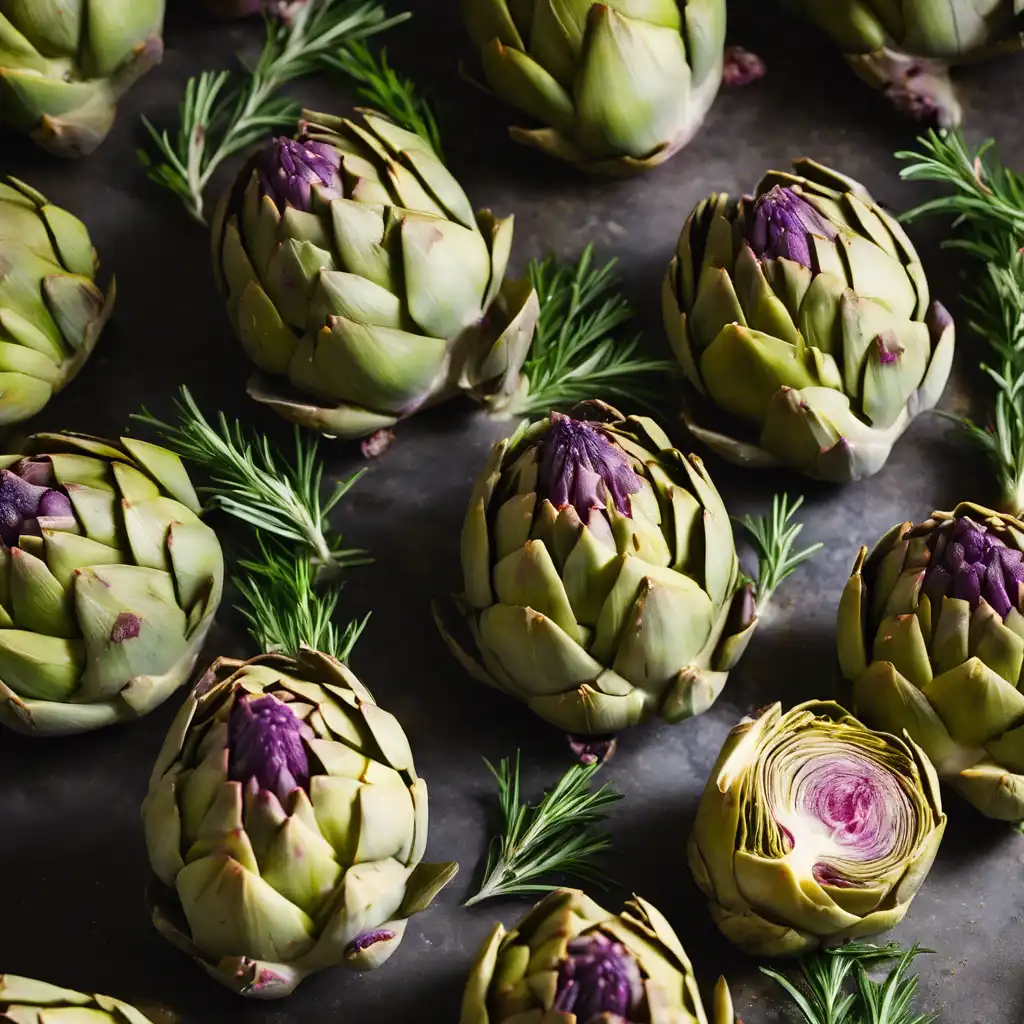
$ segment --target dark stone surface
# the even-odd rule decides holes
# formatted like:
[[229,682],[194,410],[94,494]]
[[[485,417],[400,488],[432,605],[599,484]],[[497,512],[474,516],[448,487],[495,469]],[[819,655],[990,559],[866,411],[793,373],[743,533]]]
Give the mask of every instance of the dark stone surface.
[[[523,749],[526,792],[536,793],[568,763],[562,738],[530,714],[465,678],[434,631],[427,600],[458,585],[458,534],[469,487],[490,443],[506,431],[457,402],[401,426],[395,447],[373,464],[336,517],[351,542],[372,550],[377,564],[353,575],[343,599],[344,614],[374,613],[352,664],[378,698],[404,722],[432,796],[430,858],[459,860],[464,870],[431,911],[414,919],[398,955],[374,975],[322,972],[283,1004],[245,1003],[219,987],[153,932],[141,901],[147,870],[138,812],[149,770],[178,700],[134,727],[45,743],[0,734],[0,871],[4,880],[0,969],[171,1009],[188,1024],[234,1019],[261,1024],[455,1022],[462,983],[476,946],[497,918],[510,924],[527,908],[517,901],[463,910],[492,828],[493,789],[481,762]],[[660,278],[685,214],[708,191],[750,189],[764,169],[806,153],[860,178],[885,203],[904,209],[926,193],[898,181],[893,151],[913,141],[913,128],[889,113],[811,33],[775,18],[766,26],[735,5],[733,38],[768,58],[768,78],[743,90],[723,93],[696,142],[662,169],[627,183],[585,179],[505,139],[506,112],[458,82],[453,64],[464,43],[453,7],[415,0],[416,21],[388,37],[394,60],[449,102],[448,156],[476,204],[517,214],[515,262],[556,249],[571,257],[592,239],[603,257],[620,256],[627,287],[657,338]],[[673,727],[654,725],[625,734],[608,774],[627,796],[612,818],[614,903],[634,887],[666,912],[695,961],[704,990],[724,971],[746,1024],[783,1020],[773,985],[717,935],[684,864],[684,843],[701,789],[724,735],[743,713],[766,703],[839,695],[833,655],[834,609],[856,548],[893,524],[966,499],[992,501],[992,480],[973,452],[934,416],[917,421],[877,478],[841,490],[778,473],[741,473],[709,457],[708,465],[734,514],[763,511],[775,488],[807,494],[805,538],[825,540],[829,548],[782,593],[715,708],[701,718]],[[0,170],[23,177],[84,219],[121,292],[114,320],[80,379],[45,410],[33,427],[116,433],[141,403],[166,415],[175,385],[186,382],[206,410],[223,409],[284,438],[282,425],[243,396],[247,362],[232,338],[208,269],[206,235],[145,179],[135,160],[141,111],[159,120],[174,107],[188,73],[228,64],[234,48],[255,44],[258,26],[222,28],[189,15],[181,1],[169,20],[167,60],[125,99],[115,135],[86,163],[60,163],[7,134],[0,139]],[[921,962],[922,1002],[952,1024],[1010,1024],[1024,1018],[1024,979],[1020,972],[1023,838],[948,796],[949,829],[936,866],[895,937],[937,949]],[[1024,95],[1024,63],[1011,59],[962,74],[971,136],[996,134],[1009,160],[1024,158],[1018,127]],[[983,415],[989,392],[976,368],[982,346],[965,332],[944,407]],[[958,315],[956,268],[938,249],[942,229],[915,230],[935,291]],[[252,650],[226,601],[206,654],[243,654]],[[354,99],[345,84],[315,81],[294,90],[308,104],[341,111]],[[328,445],[323,448],[332,476],[346,475],[360,464],[357,446]]]

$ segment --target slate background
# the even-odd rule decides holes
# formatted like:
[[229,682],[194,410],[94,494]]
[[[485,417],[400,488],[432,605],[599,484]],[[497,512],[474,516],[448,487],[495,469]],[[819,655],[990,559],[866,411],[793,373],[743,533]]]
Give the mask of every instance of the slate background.
[[[246,1003],[215,984],[154,933],[141,900],[147,869],[138,811],[153,760],[179,700],[130,728],[46,743],[0,734],[0,969],[170,1010],[188,1024],[285,1024],[455,1022],[467,965],[495,919],[511,924],[527,907],[512,900],[463,910],[492,828],[493,790],[481,761],[523,750],[525,791],[536,794],[568,764],[561,737],[532,715],[465,678],[438,638],[429,615],[429,597],[458,587],[458,536],[468,490],[490,444],[508,430],[456,402],[402,425],[394,448],[373,463],[336,517],[351,543],[371,549],[376,565],[352,575],[342,603],[346,616],[374,612],[352,666],[406,728],[431,795],[430,859],[458,859],[463,871],[430,911],[413,919],[399,953],[379,972],[364,976],[325,971],[281,1004]],[[394,63],[427,85],[448,108],[446,143],[450,163],[476,204],[516,215],[515,265],[554,249],[571,258],[591,239],[604,259],[616,254],[644,325],[660,339],[658,288],[679,228],[693,204],[711,190],[748,191],[764,170],[803,153],[846,170],[892,208],[907,208],[928,192],[899,181],[892,153],[913,141],[914,129],[889,113],[815,34],[752,3],[733,3],[731,36],[768,59],[769,76],[744,90],[724,90],[697,139],[665,167],[630,182],[591,180],[508,141],[503,130],[508,112],[463,85],[454,68],[465,43],[454,4],[408,0],[417,18],[386,37]],[[626,888],[636,888],[668,915],[693,959],[705,991],[725,971],[746,1024],[784,1020],[774,986],[718,936],[685,866],[684,843],[705,778],[726,732],[745,712],[775,699],[790,703],[841,695],[834,664],[834,609],[858,544],[871,543],[893,523],[965,500],[993,500],[991,476],[975,455],[937,416],[916,421],[878,477],[840,490],[780,473],[740,472],[707,455],[710,470],[734,515],[763,511],[776,488],[807,495],[805,539],[825,541],[829,548],[782,591],[715,708],[699,719],[672,727],[655,724],[625,734],[607,774],[626,796],[609,822],[615,845],[607,869]],[[166,415],[177,383],[187,383],[205,410],[221,409],[285,439],[281,423],[243,396],[248,364],[232,337],[209,271],[205,234],[144,177],[136,161],[142,111],[159,122],[173,110],[189,73],[229,65],[236,49],[256,49],[259,25],[224,27],[204,21],[180,1],[168,15],[166,60],[124,99],[115,133],[91,159],[61,163],[11,135],[0,136],[0,171],[23,177],[88,223],[107,272],[117,274],[119,298],[114,318],[80,379],[41,414],[33,428],[118,433],[141,404]],[[1024,975],[1020,972],[1023,838],[948,795],[949,830],[934,870],[894,937],[938,950],[920,962],[922,1004],[952,1024],[1009,1024],[1024,1018]],[[1024,99],[1024,61],[1008,59],[961,74],[970,137],[998,136],[1011,163],[1024,158],[1018,112]],[[983,415],[989,392],[977,368],[982,346],[965,331],[943,407]],[[913,229],[936,293],[959,315],[957,266],[938,249],[943,228],[933,223]],[[227,600],[204,657],[254,653]],[[347,83],[323,80],[299,84],[294,94],[314,108],[346,110],[354,98]],[[357,447],[330,442],[322,449],[333,478],[363,466]]]

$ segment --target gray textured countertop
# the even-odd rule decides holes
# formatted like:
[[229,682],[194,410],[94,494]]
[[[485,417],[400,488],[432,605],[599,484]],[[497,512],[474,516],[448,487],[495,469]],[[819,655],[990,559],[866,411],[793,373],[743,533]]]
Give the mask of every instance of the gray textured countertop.
[[[245,1003],[211,981],[152,930],[142,900],[147,868],[138,812],[149,771],[179,699],[135,726],[68,740],[34,741],[0,733],[0,875],[3,879],[0,969],[171,1009],[189,1024],[231,1019],[261,1024],[456,1022],[463,979],[479,941],[499,917],[510,924],[527,908],[519,901],[463,909],[492,827],[493,788],[480,760],[523,750],[527,791],[535,793],[568,763],[562,737],[526,711],[465,678],[434,630],[427,601],[459,584],[458,535],[471,482],[490,444],[507,430],[456,402],[402,425],[394,448],[372,464],[337,516],[351,543],[371,549],[376,565],[353,574],[343,597],[344,614],[374,613],[352,665],[382,703],[403,721],[431,793],[430,859],[458,859],[463,870],[430,911],[413,919],[399,953],[373,975],[322,972],[282,1004]],[[619,255],[628,291],[658,337],[660,279],[685,215],[706,192],[750,190],[764,169],[805,153],[859,178],[887,205],[903,209],[922,197],[922,190],[899,183],[892,154],[915,134],[856,82],[829,48],[799,26],[755,23],[745,4],[734,4],[734,36],[768,59],[768,78],[743,90],[725,90],[695,142],[662,169],[625,183],[585,179],[505,139],[506,112],[459,83],[453,64],[464,43],[453,5],[410,0],[417,19],[387,37],[394,62],[452,101],[447,136],[450,161],[476,205],[516,214],[516,264],[553,248],[572,257],[591,239],[602,257]],[[607,772],[627,798],[613,810],[611,875],[657,904],[677,928],[707,993],[719,972],[728,974],[745,1024],[782,1020],[774,987],[719,937],[685,866],[684,843],[704,781],[727,730],[752,707],[840,695],[834,663],[834,610],[855,551],[895,523],[967,500],[992,500],[991,480],[973,452],[936,417],[917,420],[878,477],[841,490],[783,474],[738,471],[709,456],[708,465],[733,514],[761,511],[776,488],[807,495],[805,538],[826,541],[828,549],[782,592],[717,704],[706,716],[675,726],[651,725],[626,733]],[[176,10],[169,19],[166,60],[127,96],[115,134],[88,162],[59,163],[7,134],[0,139],[0,171],[20,176],[86,220],[107,270],[118,275],[119,300],[113,321],[78,382],[51,403],[33,426],[114,434],[141,404],[167,414],[174,385],[187,382],[205,410],[223,409],[283,437],[282,424],[244,398],[247,361],[232,338],[209,272],[205,234],[145,179],[134,158],[141,111],[158,119],[175,105],[186,77],[204,67],[227,66],[234,49],[257,38],[258,26],[221,28]],[[949,829],[934,869],[894,937],[938,950],[920,961],[922,1007],[942,1010],[948,1024],[1014,1024],[1024,1018],[1021,929],[1024,838],[947,794]],[[970,134],[999,136],[1006,160],[1024,164],[1018,114],[1024,99],[1024,59],[1011,59],[961,75]],[[979,343],[962,330],[956,368],[942,406],[983,411],[988,391],[977,368]],[[938,251],[939,229],[914,230],[936,295],[958,315],[956,269]],[[227,601],[207,646],[207,656],[253,653]],[[341,85],[319,81],[296,91],[311,106],[342,111],[353,99]],[[330,443],[323,448],[331,475],[346,475],[361,463],[357,447]]]

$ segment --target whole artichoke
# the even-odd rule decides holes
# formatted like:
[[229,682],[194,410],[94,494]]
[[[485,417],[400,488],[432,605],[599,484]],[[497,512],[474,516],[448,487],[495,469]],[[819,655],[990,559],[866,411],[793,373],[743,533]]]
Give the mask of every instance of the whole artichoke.
[[222,592],[223,558],[215,533],[197,517],[201,507],[180,459],[166,449],[131,438],[106,441],[75,434],[35,434],[20,455],[0,455],[0,724],[31,735],[60,735],[93,730],[148,714],[187,679],[213,620]]
[[962,503],[952,512],[936,512],[922,524],[903,523],[890,530],[871,551],[861,548],[841,601],[838,618],[839,661],[844,676],[853,683],[856,711],[870,724],[895,732],[905,731],[928,753],[940,776],[987,816],[1010,821],[1024,820],[1024,694],[1020,690],[1024,660],[1024,560],[1024,522],[971,503]]
[[870,730],[836,704],[808,702],[783,713],[778,703],[742,720],[728,736],[703,793],[689,845],[689,863],[695,880],[709,900],[712,917],[726,938],[746,952],[760,956],[790,956],[891,929],[903,916],[931,867],[945,828],[936,773],[927,757],[913,742]]
[[751,589],[741,581],[729,517],[699,458],[680,454],[652,419],[624,416],[603,403],[591,402],[524,427],[496,445],[473,490],[461,540],[465,593],[456,601],[463,617],[436,616],[452,651],[474,677],[523,700],[541,717],[572,734],[604,735],[657,715],[674,722],[704,712],[715,700],[756,626]]
[[755,197],[732,202],[722,193],[702,201],[687,220],[663,285],[663,318],[675,354],[692,386],[737,425],[726,433],[700,426],[687,414],[690,430],[724,458],[746,466],[791,466],[817,478],[846,483],[878,472],[894,444],[917,413],[934,407],[946,383],[953,357],[954,333],[951,317],[938,302],[929,303],[928,284],[914,247],[896,220],[884,212],[859,183],[809,160],[797,160],[794,174],[769,170],[757,187]]
[[0,974],[0,1020],[28,1024],[53,1024],[58,1021],[87,1021],[91,1024],[152,1024],[147,1016],[132,1006],[103,995],[84,994],[27,978],[8,974]]
[[[547,1021],[586,1024],[608,1021],[647,1021],[651,1024],[709,1024],[689,959],[668,921],[653,905],[635,896],[618,915],[611,914],[578,890],[560,889],[543,898],[509,933],[499,922],[477,954],[464,994],[460,1024],[540,1024]],[[732,1003],[722,979],[716,992],[713,1024],[733,1024]]]
[[95,283],[98,260],[85,225],[21,181],[10,177],[0,182],[0,418],[0,426],[21,422],[40,411],[53,395],[69,383],[88,359],[112,310],[116,294],[113,280],[106,297]]
[[117,99],[142,75],[161,61],[163,53],[162,33],[165,0],[0,0],[0,122],[29,135],[41,146],[61,156],[89,155],[107,136],[115,120]]
[[620,0],[609,4],[584,0],[463,0],[464,21],[479,55],[484,80],[493,93],[545,127],[508,129],[512,138],[594,173],[627,175],[653,167],[669,159],[696,135],[717,93],[722,79],[726,20],[726,0]]
[[153,770],[142,816],[154,879],[150,894],[154,924],[173,944],[194,957],[211,976],[241,994],[266,999],[288,996],[307,975],[331,965],[364,971],[379,966],[398,949],[409,916],[426,908],[457,870],[456,864],[423,864],[428,822],[426,783],[415,772],[407,738],[397,720],[377,705],[370,693],[342,663],[326,655],[305,649],[298,660],[270,654],[245,662],[219,658],[199,682],[177,716]]
[[368,110],[356,121],[307,112],[297,139],[275,138],[249,163],[220,207],[213,228],[214,262],[238,339],[260,369],[282,380],[274,390],[259,377],[250,383],[250,394],[295,422],[333,436],[358,437],[392,425],[420,409],[466,390],[496,395],[515,390],[540,307],[528,282],[503,282],[512,242],[512,219],[495,220],[488,210],[475,215],[461,188],[424,140]]
[[962,112],[948,71],[951,66],[1020,50],[1024,42],[1024,8],[1019,0],[916,0],[912,3],[883,0],[788,0],[840,47],[854,71],[868,84],[883,91],[898,109],[920,119],[936,119],[943,128],[960,123]]

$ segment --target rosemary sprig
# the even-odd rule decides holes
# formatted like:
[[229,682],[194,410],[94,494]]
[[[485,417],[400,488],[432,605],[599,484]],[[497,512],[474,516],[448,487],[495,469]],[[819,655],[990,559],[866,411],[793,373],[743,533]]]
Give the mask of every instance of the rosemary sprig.
[[980,365],[996,386],[995,404],[988,424],[980,426],[966,418],[955,417],[993,465],[1000,490],[1000,506],[1018,515],[1024,510],[1024,255],[1024,176],[1002,165],[993,139],[986,140],[972,152],[959,132],[941,134],[934,131],[919,139],[920,151],[902,151],[896,156],[907,162],[900,175],[905,179],[941,183],[947,193],[909,210],[902,218],[909,221],[928,215],[950,216],[956,236],[943,244],[961,250],[982,266],[965,298],[972,330],[987,341],[995,358]]
[[370,560],[364,550],[342,548],[340,535],[331,532],[327,517],[362,475],[363,470],[338,483],[326,501],[321,499],[323,468],[317,457],[317,440],[306,440],[299,428],[295,428],[295,455],[290,462],[262,436],[248,435],[237,420],[232,424],[219,412],[217,428],[206,420],[186,387],[181,388],[176,404],[178,425],[166,423],[144,410],[132,417],[154,429],[166,445],[181,457],[202,467],[209,475],[212,485],[200,489],[209,496],[209,508],[220,509],[261,531],[301,546],[324,579],[334,577],[345,567],[367,564]]
[[775,591],[788,576],[792,574],[799,565],[813,557],[825,546],[819,542],[802,549],[794,551],[796,540],[803,528],[803,524],[791,521],[805,499],[801,496],[791,504],[788,494],[781,493],[773,495],[771,515],[754,517],[747,514],[742,519],[734,518],[750,535],[758,555],[758,577],[756,583],[756,605],[759,613],[763,613]]
[[620,290],[615,258],[597,269],[593,265],[593,245],[587,245],[575,265],[565,264],[553,256],[529,263],[529,275],[540,301],[540,316],[532,345],[522,371],[528,383],[528,391],[511,410],[514,414],[533,415],[559,408],[564,409],[586,399],[600,397],[657,412],[667,379],[672,379],[678,374],[675,362],[650,356],[642,333],[621,331],[636,315]]
[[284,85],[317,69],[327,56],[343,51],[344,47],[408,19],[408,13],[388,18],[383,5],[375,0],[308,0],[281,6],[281,15],[265,17],[265,38],[259,57],[243,79],[227,71],[207,71],[189,80],[179,110],[180,123],[176,131],[160,130],[143,116],[153,152],[139,151],[139,157],[152,181],[176,194],[194,219],[205,224],[204,195],[211,178],[224,161],[254,144],[273,131],[293,124],[301,107],[278,94]]
[[314,572],[309,560],[280,544],[257,535],[259,551],[257,558],[239,560],[238,567],[249,574],[234,580],[244,603],[237,608],[248,622],[250,633],[263,650],[297,656],[303,646],[346,660],[368,621],[368,615],[361,621],[351,621],[344,630],[339,630],[334,621],[341,586],[332,582],[321,592],[315,589]]
[[611,847],[609,837],[595,826],[606,818],[606,809],[622,797],[606,783],[593,791],[589,788],[601,762],[585,765],[573,765],[537,805],[523,804],[520,793],[520,754],[517,750],[514,763],[504,757],[497,768],[485,759],[485,764],[497,782],[502,823],[501,835],[494,838],[489,849],[482,885],[476,894],[466,901],[467,906],[497,896],[523,895],[554,891],[558,886],[536,880],[554,874],[582,879],[601,885],[605,878],[591,858]]
[[359,94],[400,126],[418,135],[427,141],[439,158],[443,159],[440,127],[436,114],[413,80],[393,69],[388,62],[385,49],[376,54],[365,43],[352,42],[336,52],[324,55],[323,61],[325,65],[350,77],[360,83]]
[[[931,1024],[939,1014],[916,1014],[912,1007],[918,984],[917,976],[908,973],[914,959],[921,953],[933,952],[916,945],[904,951],[895,941],[880,946],[869,943],[852,943],[805,958],[799,964],[800,976],[794,981],[774,969],[762,967],[761,971],[779,984],[792,1000],[806,1024]],[[881,983],[872,980],[866,968],[896,960],[895,964]]]

